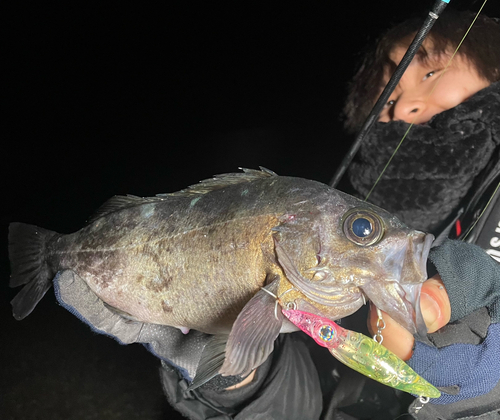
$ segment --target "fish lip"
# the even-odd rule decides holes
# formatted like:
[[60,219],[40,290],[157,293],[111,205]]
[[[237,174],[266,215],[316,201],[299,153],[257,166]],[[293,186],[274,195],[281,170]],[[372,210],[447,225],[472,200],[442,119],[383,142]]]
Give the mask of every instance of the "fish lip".
[[427,333],[427,329],[423,317],[420,306],[420,296],[422,285],[427,279],[427,259],[435,238],[433,234],[423,232],[415,230],[414,235],[423,236],[423,240],[419,241],[413,241],[415,248],[416,266],[420,274],[420,281],[415,283],[411,281],[407,283],[403,282],[401,286],[407,295],[406,298],[413,308],[414,314],[414,319],[409,320],[413,330],[411,332],[421,338],[425,337]]
[[395,290],[400,296],[398,299],[396,295],[394,300],[381,297],[386,292],[377,291],[376,285],[370,282],[362,286],[363,291],[376,306],[383,310],[390,316],[411,333],[423,336],[426,334],[426,330],[419,304],[421,286],[427,279],[427,259],[434,239],[434,235],[414,230],[408,233],[405,245],[399,252],[391,255],[392,262],[402,258],[402,265],[399,266],[399,276],[394,277],[394,279],[389,281],[386,286]]
[[[427,261],[429,253],[435,238],[433,234],[427,233],[420,231],[413,231],[411,235],[412,236],[410,248],[407,251],[405,259],[406,261],[410,260],[411,261],[409,265],[405,262],[405,266],[409,268],[406,271],[403,266],[403,274],[400,279],[401,285],[427,281]],[[417,281],[410,273],[415,273],[415,271],[421,276]],[[414,268],[411,269],[412,264]]]
[[435,238],[433,234],[429,233],[419,232],[425,235],[424,241],[421,245],[422,249],[420,253],[420,259],[419,263],[421,271],[421,272],[425,274],[425,277],[427,277],[427,261],[430,250],[431,249],[434,242]]
[[422,286],[423,282],[426,281],[428,276],[427,271],[427,261],[430,250],[432,247],[435,239],[434,234],[426,233],[422,247],[420,262],[420,269],[423,274],[423,281],[418,288],[416,296],[416,300],[417,301],[413,302],[415,311],[415,321],[416,335],[421,339],[425,339],[427,333],[427,329],[420,306],[420,298]]

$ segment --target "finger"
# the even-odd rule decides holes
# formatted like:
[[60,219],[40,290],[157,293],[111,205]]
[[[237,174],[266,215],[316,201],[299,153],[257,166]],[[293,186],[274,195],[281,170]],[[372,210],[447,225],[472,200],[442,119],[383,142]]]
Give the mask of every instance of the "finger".
[[422,287],[420,302],[420,305],[425,322],[428,329],[428,333],[433,333],[441,328],[449,322],[451,315],[451,306],[447,292],[439,275],[438,274],[425,282]]
[[[414,340],[413,335],[400,325],[384,312],[382,310],[382,315],[385,323],[385,327],[382,331],[383,339],[382,345],[391,351],[403,360],[407,360],[411,357]],[[368,319],[368,326],[370,333],[374,335],[377,331],[377,322],[378,318],[375,305],[371,304]]]
[[[423,317],[429,333],[434,332],[441,328],[449,322],[451,314],[451,307],[449,299],[443,283],[438,275],[437,275],[423,283],[421,294],[420,305]],[[403,360],[408,360],[412,355],[414,340],[413,336],[405,329],[384,312],[382,312],[386,327],[382,332],[384,338],[383,345],[394,353]],[[377,330],[377,315],[375,306],[371,305],[369,313],[368,323],[368,327],[371,333],[375,334]]]

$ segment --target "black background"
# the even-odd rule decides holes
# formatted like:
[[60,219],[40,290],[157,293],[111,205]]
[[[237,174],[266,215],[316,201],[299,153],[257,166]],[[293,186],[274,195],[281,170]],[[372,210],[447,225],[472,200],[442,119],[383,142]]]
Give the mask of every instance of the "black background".
[[[365,0],[346,2],[186,2],[160,7],[130,2],[68,2],[42,7],[16,6],[16,10],[5,9],[2,14],[5,49],[3,89],[2,171],[1,256],[0,416],[4,419],[175,419],[181,417],[171,411],[162,394],[157,371],[158,362],[139,345],[121,346],[108,338],[95,335],[87,327],[56,304],[50,291],[32,314],[20,323],[12,319],[9,302],[17,292],[8,288],[7,228],[11,221],[21,221],[64,233],[75,232],[104,201],[115,194],[151,195],[178,190],[214,174],[264,166],[282,175],[298,176],[328,182],[352,140],[343,133],[339,116],[346,93],[346,84],[353,73],[359,51],[387,26],[415,13],[425,16],[433,1],[410,2]],[[477,9],[479,5],[458,0],[455,7]],[[490,2],[485,14],[494,14],[494,2]]]

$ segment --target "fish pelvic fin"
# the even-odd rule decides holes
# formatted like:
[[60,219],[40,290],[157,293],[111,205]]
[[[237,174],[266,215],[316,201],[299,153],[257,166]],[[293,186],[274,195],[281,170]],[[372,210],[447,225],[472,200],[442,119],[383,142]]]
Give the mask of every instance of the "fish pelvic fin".
[[187,390],[193,390],[206,383],[217,375],[225,359],[225,350],[228,337],[227,335],[214,335],[206,345],[202,353],[195,376],[192,381]]
[[272,296],[277,292],[280,279],[279,277],[266,287],[267,290],[261,290],[254,295],[241,311],[233,325],[227,343],[224,362],[219,373],[223,375],[238,375],[245,376],[264,362],[274,349],[274,342],[278,336],[285,318],[281,311],[276,311],[276,298]]
[[9,257],[11,265],[11,272],[10,287],[16,287],[24,285],[23,289],[19,292],[11,302],[13,309],[13,315],[15,319],[22,320],[32,312],[35,307],[52,285],[51,280],[54,275],[47,262],[46,257],[46,245],[50,239],[54,237],[57,233],[31,225],[20,223],[11,223],[9,227]]

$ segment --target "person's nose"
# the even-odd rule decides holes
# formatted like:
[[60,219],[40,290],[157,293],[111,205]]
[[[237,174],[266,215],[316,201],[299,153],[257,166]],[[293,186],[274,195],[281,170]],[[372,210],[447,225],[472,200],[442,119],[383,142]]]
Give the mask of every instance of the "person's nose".
[[420,120],[425,112],[426,108],[426,104],[424,100],[418,97],[402,95],[397,101],[394,106],[394,111],[393,120],[401,120],[409,123],[413,122],[417,124],[421,122]]

